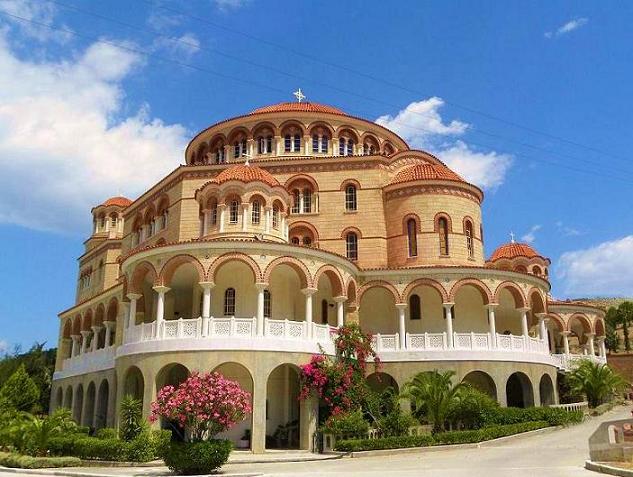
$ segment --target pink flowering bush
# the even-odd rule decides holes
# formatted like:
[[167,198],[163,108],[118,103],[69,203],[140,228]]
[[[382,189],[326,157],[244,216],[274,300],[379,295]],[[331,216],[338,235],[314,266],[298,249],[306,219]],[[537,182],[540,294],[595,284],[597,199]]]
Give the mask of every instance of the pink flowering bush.
[[229,429],[242,420],[252,412],[250,393],[243,390],[237,382],[227,379],[218,372],[210,373],[194,373],[177,387],[171,386],[165,386],[158,393],[156,402],[152,402],[150,419],[153,423],[160,417],[176,422],[187,430],[187,437],[189,441],[198,442],[211,439],[219,433]]
[[377,371],[380,366],[380,360],[371,347],[372,335],[363,333],[358,325],[349,325],[339,328],[334,342],[336,354],[334,359],[328,358],[325,354],[313,355],[309,363],[301,366],[301,384],[300,399],[305,399],[312,395],[316,395],[323,400],[328,407],[330,416],[340,416],[360,407],[367,397],[368,389],[365,378],[369,359],[373,360],[374,367]]

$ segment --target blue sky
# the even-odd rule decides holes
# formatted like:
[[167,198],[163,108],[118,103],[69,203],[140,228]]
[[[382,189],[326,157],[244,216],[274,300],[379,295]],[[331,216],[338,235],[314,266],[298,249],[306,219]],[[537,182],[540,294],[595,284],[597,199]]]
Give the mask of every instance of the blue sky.
[[183,161],[183,147],[194,133],[216,121],[249,111],[258,106],[292,99],[291,93],[300,86],[311,101],[333,104],[350,113],[387,124],[408,139],[412,145],[433,151],[461,174],[485,188],[484,217],[487,254],[509,238],[510,230],[553,260],[553,290],[554,296],[633,295],[633,208],[631,202],[633,168],[629,160],[632,94],[633,44],[630,28],[633,4],[582,2],[400,2],[340,1],[301,2],[246,0],[153,1],[0,0],[0,240],[2,244],[0,316],[3,322],[0,347],[57,339],[57,313],[73,304],[78,258],[91,224],[90,208],[112,194],[136,196]]

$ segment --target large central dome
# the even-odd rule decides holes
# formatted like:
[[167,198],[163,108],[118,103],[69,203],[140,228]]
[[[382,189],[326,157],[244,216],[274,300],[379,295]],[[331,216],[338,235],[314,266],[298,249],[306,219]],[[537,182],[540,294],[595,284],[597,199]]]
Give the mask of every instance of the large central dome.
[[347,114],[335,107],[318,103],[304,102],[284,102],[277,104],[261,107],[254,110],[249,114],[257,114],[279,112],[306,112],[325,113],[343,115]]

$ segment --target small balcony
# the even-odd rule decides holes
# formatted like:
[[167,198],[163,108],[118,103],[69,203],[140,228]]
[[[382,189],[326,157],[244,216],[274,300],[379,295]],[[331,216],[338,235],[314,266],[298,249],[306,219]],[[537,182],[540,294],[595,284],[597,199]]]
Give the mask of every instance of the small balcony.
[[59,379],[71,376],[89,373],[114,368],[114,363],[117,350],[115,346],[109,346],[93,351],[85,352],[69,358],[64,359],[62,363],[62,370],[54,372],[54,379]]

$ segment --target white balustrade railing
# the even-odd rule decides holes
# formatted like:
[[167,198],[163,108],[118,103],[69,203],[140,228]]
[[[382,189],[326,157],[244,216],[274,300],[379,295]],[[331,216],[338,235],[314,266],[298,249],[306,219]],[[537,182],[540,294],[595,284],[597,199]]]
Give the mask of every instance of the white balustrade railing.
[[602,364],[606,364],[606,358],[599,356],[584,355],[574,354],[553,354],[552,358],[555,362],[558,368],[565,370],[571,370],[579,364],[583,360],[588,359],[594,362]]
[[62,365],[62,371],[65,375],[80,374],[108,369],[114,367],[114,361],[116,353],[116,348],[114,345],[94,351],[89,351],[82,353],[70,358],[64,359]]
[[565,404],[556,404],[548,406],[550,407],[563,409],[569,411],[581,411],[584,413],[589,413],[589,406],[587,400],[582,402],[571,403]]

